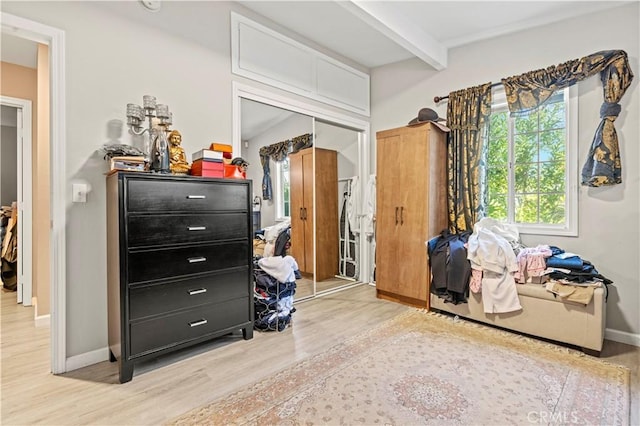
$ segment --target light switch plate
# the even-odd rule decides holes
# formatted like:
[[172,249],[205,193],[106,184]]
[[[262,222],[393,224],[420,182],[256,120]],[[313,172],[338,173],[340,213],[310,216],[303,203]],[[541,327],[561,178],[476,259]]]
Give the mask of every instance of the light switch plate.
[[72,201],[74,202],[78,202],[85,203],[87,199],[87,194],[88,188],[87,184],[83,184],[79,183],[77,184],[72,184]]

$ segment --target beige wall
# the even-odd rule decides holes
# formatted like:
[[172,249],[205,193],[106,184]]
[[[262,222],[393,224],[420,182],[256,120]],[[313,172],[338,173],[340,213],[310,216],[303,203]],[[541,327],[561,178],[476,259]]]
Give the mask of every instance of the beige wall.
[[33,189],[32,198],[33,216],[32,230],[33,240],[33,256],[32,260],[33,268],[33,295],[36,305],[36,316],[46,315],[50,313],[49,232],[50,215],[49,152],[49,72],[48,45],[38,45],[38,65],[35,69],[4,62],[0,63],[1,67],[1,95],[30,100],[32,104],[32,174]]
[[[535,235],[522,235],[522,242],[528,245],[550,244],[578,254],[594,263],[600,273],[614,281],[614,285],[609,287],[607,306],[607,337],[629,342],[640,342],[640,182],[640,100],[639,79],[640,37],[639,28],[640,4],[635,2],[623,6],[455,48],[449,50],[449,66],[439,73],[417,60],[409,60],[374,69],[371,76],[372,104],[372,134],[379,130],[405,125],[423,107],[436,108],[440,116],[446,116],[446,101],[434,106],[432,97],[446,95],[450,92],[490,81],[498,82],[500,78],[560,63],[602,50],[621,49],[627,52],[635,78],[621,101],[622,111],[615,124],[619,139],[623,173],[623,184],[599,188],[579,187],[579,237],[569,237]],[[578,171],[582,168],[590,147],[595,130],[600,121],[599,112],[603,99],[602,84],[598,75],[577,83],[578,101]],[[605,22],[614,24],[616,31],[597,31]]]
[[37,140],[37,129],[36,125],[37,119],[37,70],[35,69],[4,62],[0,62],[0,95],[29,100],[32,102],[32,129],[33,141]]
[[50,107],[49,58],[49,49],[47,45],[39,44],[37,56],[37,97],[38,101],[37,110],[37,130],[38,138],[34,139],[33,152],[33,220],[33,277],[34,289],[37,287],[36,316],[46,315],[50,313],[50,238],[50,145],[49,134],[50,116],[49,111]]
[[[29,100],[32,102],[32,152],[36,152],[38,137],[38,128],[37,124],[39,115],[37,83],[38,79],[38,71],[34,69],[14,64],[4,62],[0,62],[0,95]],[[33,297],[37,299],[38,295],[38,289],[37,280],[33,273]],[[32,161],[32,168],[34,171],[33,181],[35,182],[35,171],[37,168],[36,158],[34,154]],[[34,239],[33,264],[35,270],[36,260],[35,237]],[[34,213],[37,212],[35,202],[35,193],[34,196]],[[35,226],[32,226],[32,235],[35,235]],[[48,281],[47,283],[47,299],[48,301]],[[48,302],[46,312],[49,312]],[[34,214],[34,220],[38,215]]]

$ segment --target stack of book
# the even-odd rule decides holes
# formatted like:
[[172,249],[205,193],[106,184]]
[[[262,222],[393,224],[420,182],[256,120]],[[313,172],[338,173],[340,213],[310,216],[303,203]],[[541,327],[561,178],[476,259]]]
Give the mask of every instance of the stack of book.
[[145,161],[144,157],[140,156],[116,156],[110,158],[110,170],[137,171],[145,171]]
[[192,154],[192,159],[191,174],[196,176],[211,177],[215,177],[220,178],[224,177],[224,164],[225,160],[230,162],[232,155],[232,146],[227,144],[211,143],[209,149],[202,149]]

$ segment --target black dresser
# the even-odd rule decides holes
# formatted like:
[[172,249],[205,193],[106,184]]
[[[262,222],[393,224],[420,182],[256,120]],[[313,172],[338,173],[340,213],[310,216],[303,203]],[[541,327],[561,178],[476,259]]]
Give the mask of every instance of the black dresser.
[[108,316],[110,360],[119,362],[119,376],[121,384],[131,380],[135,363],[242,329],[244,340],[253,338],[251,186],[251,181],[123,172],[115,172],[107,177]]

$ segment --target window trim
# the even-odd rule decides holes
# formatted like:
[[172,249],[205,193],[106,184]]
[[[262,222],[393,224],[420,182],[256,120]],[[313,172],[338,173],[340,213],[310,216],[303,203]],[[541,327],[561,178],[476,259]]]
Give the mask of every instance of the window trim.
[[284,161],[280,162],[275,162],[275,171],[276,169],[275,178],[275,191],[276,214],[275,221],[279,222],[289,220],[291,216],[284,216],[284,203],[282,187],[282,163],[289,160],[288,156]]
[[[517,226],[520,234],[566,236],[578,236],[578,125],[578,97],[577,84],[564,89],[565,103],[566,142],[565,167],[565,223],[561,225],[519,224],[512,219],[511,223]],[[503,87],[495,88],[492,98],[492,113],[507,109],[506,95]],[[514,181],[509,179],[509,204],[512,205],[515,198]],[[510,141],[508,149],[509,153],[509,169],[513,167],[511,160],[513,156],[513,145]],[[509,137],[512,142],[513,128],[513,121],[509,120]]]

